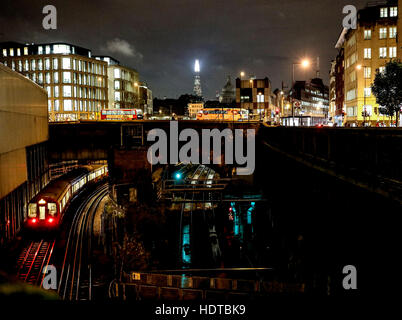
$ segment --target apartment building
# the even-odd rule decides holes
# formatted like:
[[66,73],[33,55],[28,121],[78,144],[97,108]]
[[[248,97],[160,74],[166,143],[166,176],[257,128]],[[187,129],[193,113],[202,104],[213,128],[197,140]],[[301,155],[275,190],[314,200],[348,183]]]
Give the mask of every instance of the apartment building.
[[380,124],[390,125],[391,119],[385,115],[381,113],[375,97],[372,93],[371,86],[375,77],[376,71],[382,72],[385,68],[386,63],[392,59],[401,58],[401,45],[398,41],[398,28],[401,28],[397,0],[383,1],[369,2],[367,6],[358,12],[357,29],[344,29],[341,34],[335,47],[343,51],[344,59],[344,109],[345,113],[344,124],[348,126],[374,126]]

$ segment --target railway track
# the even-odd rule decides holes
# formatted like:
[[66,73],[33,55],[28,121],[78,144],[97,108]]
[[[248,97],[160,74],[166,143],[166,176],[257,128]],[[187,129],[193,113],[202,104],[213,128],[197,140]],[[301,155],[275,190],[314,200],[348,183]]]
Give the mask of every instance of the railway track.
[[18,259],[17,264],[17,277],[24,282],[29,283],[34,285],[38,285],[42,286],[43,280],[46,273],[42,273],[44,267],[48,265],[50,261],[53,251],[55,244],[55,240],[48,241],[44,240],[34,241],[25,247]]
[[108,192],[108,188],[107,184],[102,184],[80,205],[74,218],[71,226],[67,241],[64,259],[62,266],[58,289],[59,295],[65,300],[92,300],[92,288],[93,286],[91,261],[92,249],[93,226],[95,214],[99,205]]

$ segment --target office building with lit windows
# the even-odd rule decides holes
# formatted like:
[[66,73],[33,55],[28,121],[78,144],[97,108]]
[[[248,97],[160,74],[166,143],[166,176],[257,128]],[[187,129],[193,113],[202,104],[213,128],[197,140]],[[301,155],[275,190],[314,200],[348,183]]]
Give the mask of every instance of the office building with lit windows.
[[289,109],[291,116],[282,118],[282,122],[284,125],[307,126],[311,126],[327,124],[329,113],[329,87],[324,84],[322,78],[314,78],[309,81],[296,81],[289,93],[291,104],[291,108]]
[[[381,72],[385,69],[386,63],[393,59],[401,59],[401,39],[398,40],[398,23],[400,33],[400,15],[398,11],[398,0],[391,0],[387,1],[379,1],[369,2],[366,7],[358,11],[357,22],[357,29],[344,29],[341,34],[335,47],[343,52],[344,77],[344,109],[345,113],[344,124],[348,126],[374,126],[378,124],[389,125],[391,119],[381,113],[375,97],[372,93],[371,88],[374,81],[377,70]],[[402,2],[399,0],[399,6]]]
[[83,119],[98,119],[100,110],[107,107],[108,99],[107,77],[108,67],[106,62],[97,60],[91,57],[91,51],[81,47],[65,43],[29,44],[22,44],[14,42],[0,43],[0,62],[12,69],[24,75],[44,88],[48,94],[49,121],[73,121]]
[[268,121],[271,117],[271,111],[275,111],[270,109],[273,105],[271,102],[271,94],[272,88],[270,80],[266,77],[262,79],[257,79],[253,77],[249,79],[244,79],[236,78],[236,107],[248,110],[251,118],[260,119],[264,119]]
[[109,56],[95,56],[94,58],[99,61],[107,62],[108,90],[108,108],[119,109],[129,109],[140,108],[139,103],[139,75],[136,70],[120,65],[119,61]]

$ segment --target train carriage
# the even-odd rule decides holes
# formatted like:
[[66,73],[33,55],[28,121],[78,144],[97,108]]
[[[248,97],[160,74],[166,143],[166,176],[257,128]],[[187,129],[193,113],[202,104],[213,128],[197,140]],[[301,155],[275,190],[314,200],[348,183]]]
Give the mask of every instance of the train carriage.
[[48,228],[53,228],[59,225],[62,219],[64,213],[67,209],[70,202],[74,195],[78,193],[87,183],[95,182],[107,175],[108,170],[106,165],[95,165],[93,166],[83,166],[70,172],[51,182],[40,192],[32,199],[28,205],[28,213],[26,222],[26,227],[31,229]]

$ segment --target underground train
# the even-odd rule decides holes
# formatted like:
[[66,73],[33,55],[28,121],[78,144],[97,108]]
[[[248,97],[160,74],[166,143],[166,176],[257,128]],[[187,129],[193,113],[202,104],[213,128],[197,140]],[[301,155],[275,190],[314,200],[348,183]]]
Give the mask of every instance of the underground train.
[[35,229],[44,228],[51,229],[57,227],[60,223],[64,214],[67,209],[71,199],[87,184],[95,182],[105,177],[108,173],[107,165],[85,165],[73,170],[51,182],[42,190],[29,202],[27,219],[25,222],[25,228],[30,229]]

